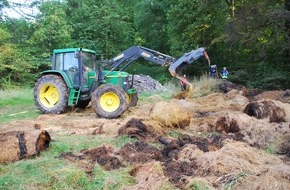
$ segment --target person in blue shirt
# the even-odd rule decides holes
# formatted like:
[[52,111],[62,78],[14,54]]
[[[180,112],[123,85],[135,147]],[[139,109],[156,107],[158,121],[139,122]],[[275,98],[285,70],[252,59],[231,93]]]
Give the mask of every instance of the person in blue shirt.
[[222,71],[221,70],[220,74],[222,78],[223,79],[227,79],[228,77],[229,72],[228,72],[226,67],[224,67]]

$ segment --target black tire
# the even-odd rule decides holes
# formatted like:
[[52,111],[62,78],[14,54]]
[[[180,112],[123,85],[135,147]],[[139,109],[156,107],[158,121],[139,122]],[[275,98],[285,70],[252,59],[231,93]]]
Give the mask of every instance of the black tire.
[[108,118],[116,118],[123,114],[127,108],[126,95],[125,91],[119,86],[109,84],[105,84],[97,88],[92,94],[91,98],[92,102],[92,106],[97,115],[101,117]]
[[83,109],[85,109],[87,107],[91,100],[89,99],[87,100],[78,100],[78,104],[77,102],[76,107]]
[[128,107],[135,107],[137,105],[138,99],[138,94],[136,93],[132,93],[134,94],[127,94],[128,98]]
[[47,74],[49,75],[44,75],[39,78],[35,84],[34,91],[34,100],[35,104],[40,111],[45,114],[59,114],[63,112],[64,112],[67,107],[68,101],[68,89],[66,84],[60,76],[51,74]]

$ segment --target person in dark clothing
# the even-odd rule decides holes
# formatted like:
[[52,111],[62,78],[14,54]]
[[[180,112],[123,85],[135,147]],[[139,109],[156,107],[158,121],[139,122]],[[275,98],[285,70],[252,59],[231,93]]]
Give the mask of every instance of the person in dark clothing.
[[217,69],[216,65],[211,65],[209,71],[209,77],[212,78],[216,78],[217,76],[216,77]]

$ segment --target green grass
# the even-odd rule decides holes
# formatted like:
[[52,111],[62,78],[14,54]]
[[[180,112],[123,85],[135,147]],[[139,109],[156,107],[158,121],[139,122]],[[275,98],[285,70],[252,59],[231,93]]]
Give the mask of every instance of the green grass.
[[129,175],[130,166],[118,170],[106,171],[96,164],[96,166],[93,170],[93,175],[91,176],[87,175],[83,169],[79,168],[76,164],[67,162],[61,159],[60,160],[60,155],[65,152],[79,152],[83,149],[94,148],[99,146],[102,144],[110,144],[116,147],[120,147],[129,142],[134,141],[128,137],[109,138],[93,136],[79,136],[74,135],[70,136],[56,136],[52,142],[49,150],[42,153],[40,156],[33,159],[27,159],[5,165],[0,165],[0,189],[4,190],[25,189],[121,189],[127,186],[133,185],[135,181],[133,177]]
[[8,90],[4,91],[0,90],[0,124],[16,120],[29,119],[33,119],[40,115],[40,111],[38,111],[34,105],[33,98],[33,94],[32,89],[14,89],[12,90]]

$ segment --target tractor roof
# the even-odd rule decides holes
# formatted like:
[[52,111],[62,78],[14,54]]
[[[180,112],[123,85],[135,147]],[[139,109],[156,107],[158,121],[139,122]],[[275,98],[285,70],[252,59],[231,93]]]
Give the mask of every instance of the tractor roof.
[[60,53],[64,53],[73,52],[77,50],[78,51],[80,51],[92,53],[96,54],[96,51],[88,49],[82,48],[67,48],[65,49],[56,49],[52,52],[55,54]]

